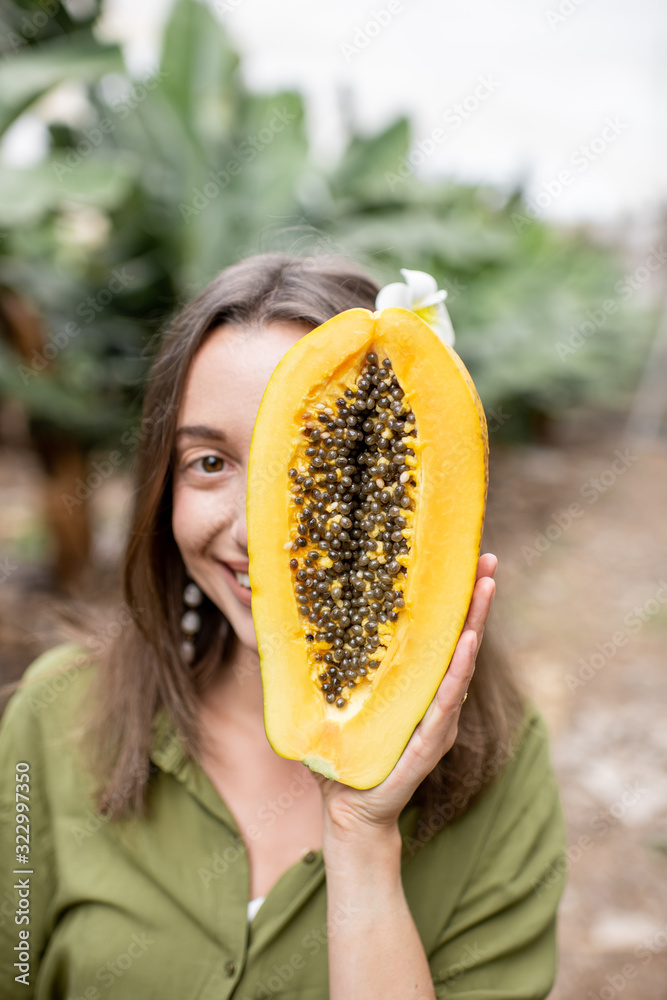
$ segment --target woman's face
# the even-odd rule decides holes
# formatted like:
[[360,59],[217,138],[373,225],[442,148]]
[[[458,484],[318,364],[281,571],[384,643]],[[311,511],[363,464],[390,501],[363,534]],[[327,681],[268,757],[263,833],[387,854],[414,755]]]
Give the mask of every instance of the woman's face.
[[214,330],[197,354],[190,368],[178,420],[174,467],[173,532],[189,575],[224,614],[242,644],[252,650],[257,648],[251,612],[251,593],[249,588],[246,519],[246,486],[250,441],[260,401],[270,376],[286,351],[305,334],[300,324],[275,322],[251,331],[226,325]]

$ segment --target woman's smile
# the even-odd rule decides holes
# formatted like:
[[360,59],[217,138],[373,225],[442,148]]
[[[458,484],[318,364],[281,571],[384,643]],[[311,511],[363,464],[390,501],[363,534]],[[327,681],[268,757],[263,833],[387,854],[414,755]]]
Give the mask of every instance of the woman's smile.
[[244,570],[239,570],[231,563],[219,560],[222,571],[233,593],[240,602],[247,607],[251,607],[251,593],[249,576],[246,562]]
[[176,452],[174,458],[173,532],[189,575],[221,611],[243,645],[253,650],[257,648],[252,618],[246,523],[246,490],[249,450],[258,408],[268,380],[284,354],[306,332],[303,324],[275,322],[253,329],[250,333],[230,325],[223,325],[213,330],[198,352],[191,366],[179,415]]

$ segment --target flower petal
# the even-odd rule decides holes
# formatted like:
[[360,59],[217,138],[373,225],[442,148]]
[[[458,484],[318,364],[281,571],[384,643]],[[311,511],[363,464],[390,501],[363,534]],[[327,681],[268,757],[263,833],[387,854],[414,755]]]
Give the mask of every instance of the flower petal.
[[419,309],[414,309],[415,313],[429,325],[442,342],[451,347],[454,347],[455,336],[449,315],[444,303],[439,303],[434,305]]
[[420,303],[426,298],[436,293],[438,289],[436,279],[428,273],[406,269],[400,269],[400,272],[409,288],[413,304]]
[[448,294],[446,290],[438,290],[436,293],[425,298],[416,303],[420,308],[425,308],[445,301]]
[[378,311],[391,307],[398,307],[411,310],[430,326],[443,343],[453,347],[455,336],[449,315],[444,303],[447,296],[447,290],[438,290],[436,279],[428,273],[402,268],[400,272],[407,283],[398,282],[392,283],[381,289],[377,296],[375,306]]
[[396,282],[384,286],[379,292],[376,299],[375,306],[377,311],[392,307],[398,307],[408,309],[412,309],[412,297],[406,284],[400,282]]

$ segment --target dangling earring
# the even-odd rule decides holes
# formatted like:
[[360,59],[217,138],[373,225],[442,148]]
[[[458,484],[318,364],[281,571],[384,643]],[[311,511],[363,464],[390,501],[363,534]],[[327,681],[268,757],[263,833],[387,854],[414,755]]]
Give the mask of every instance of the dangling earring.
[[195,657],[195,646],[194,639],[201,626],[201,618],[199,613],[195,610],[201,603],[203,599],[203,594],[197,584],[191,581],[186,586],[183,592],[183,601],[187,609],[182,616],[180,625],[184,637],[181,643],[181,653],[186,663],[191,664]]

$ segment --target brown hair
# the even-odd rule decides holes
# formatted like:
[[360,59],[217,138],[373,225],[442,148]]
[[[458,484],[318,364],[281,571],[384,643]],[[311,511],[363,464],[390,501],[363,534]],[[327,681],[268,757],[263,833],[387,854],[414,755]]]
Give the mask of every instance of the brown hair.
[[[197,699],[224,657],[228,625],[217,607],[205,597],[195,659],[190,666],[182,658],[180,622],[186,571],[172,532],[172,455],[178,414],[191,362],[211,331],[224,323],[249,328],[275,321],[299,322],[308,330],[351,307],[373,308],[379,285],[355,265],[339,257],[298,258],[266,253],[227,268],[175,317],[163,337],[147,384],[137,457],[138,482],[123,572],[124,599],[131,614],[120,635],[101,654],[90,691],[92,703],[87,722],[93,765],[100,780],[99,811],[113,817],[146,810],[152,721],[157,710],[164,707],[171,718],[188,754],[197,759],[203,747],[197,728]],[[456,744],[416,792],[412,803],[420,807],[419,837],[425,838],[464,811],[481,790],[488,777],[502,766],[498,754],[505,748],[508,757],[521,711],[521,699],[504,658],[494,653],[485,639],[460,725]]]

